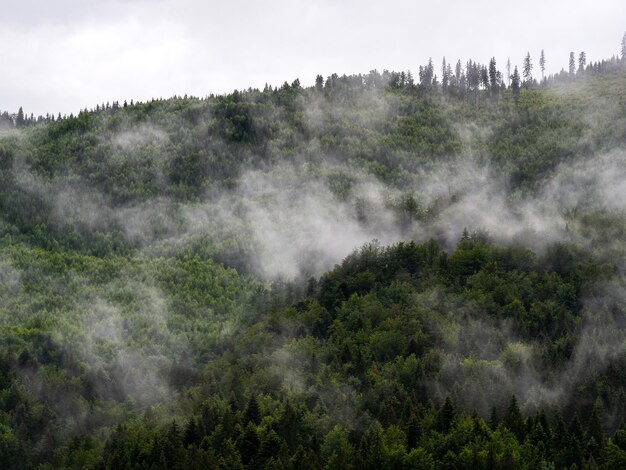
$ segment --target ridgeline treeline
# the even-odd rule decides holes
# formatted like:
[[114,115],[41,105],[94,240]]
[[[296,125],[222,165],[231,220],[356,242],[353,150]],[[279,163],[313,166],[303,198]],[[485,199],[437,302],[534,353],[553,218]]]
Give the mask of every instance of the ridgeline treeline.
[[206,98],[185,97],[107,104],[67,117],[0,115],[0,468],[486,468],[626,468],[626,192],[626,63],[624,57],[587,64],[584,52],[570,58],[570,71],[544,78],[545,55],[539,60],[541,80],[534,78],[530,55],[521,70],[474,63],[420,67],[417,80],[409,72],[317,77],[314,87],[302,87],[300,82]]

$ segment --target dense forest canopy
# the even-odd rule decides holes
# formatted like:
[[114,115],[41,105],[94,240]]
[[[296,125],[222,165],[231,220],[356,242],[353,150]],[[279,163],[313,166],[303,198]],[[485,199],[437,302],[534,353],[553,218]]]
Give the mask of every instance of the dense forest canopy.
[[374,70],[365,75],[316,77],[314,86],[304,88],[300,82],[203,98],[185,97],[98,105],[77,115],[38,117],[0,112],[0,467],[13,468],[626,468],[626,58],[622,57],[588,64],[584,52],[570,57],[570,71],[544,77],[546,58],[542,51],[538,73],[529,54],[520,69],[470,61],[421,66],[418,74]]

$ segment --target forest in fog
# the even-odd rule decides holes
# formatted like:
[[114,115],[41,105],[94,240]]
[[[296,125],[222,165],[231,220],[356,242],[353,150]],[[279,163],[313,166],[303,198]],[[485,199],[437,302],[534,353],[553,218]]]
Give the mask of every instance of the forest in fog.
[[312,87],[299,81],[219,95],[102,103],[73,115],[30,116],[25,110],[0,112],[0,468],[447,469],[626,468],[626,34],[621,56],[588,64],[585,52],[570,55],[568,71],[545,76],[546,56],[526,57],[519,69],[510,64],[431,61],[415,72],[372,71],[366,74],[317,76]]

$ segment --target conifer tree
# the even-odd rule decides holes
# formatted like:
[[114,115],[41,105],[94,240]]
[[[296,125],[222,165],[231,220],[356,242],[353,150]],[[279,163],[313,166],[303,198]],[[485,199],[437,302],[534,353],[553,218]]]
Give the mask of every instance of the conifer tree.
[[540,56],[540,60],[539,62],[542,75],[542,83],[544,79],[545,70],[545,66],[546,62],[544,50],[542,48]]
[[507,69],[507,85],[510,86],[511,84],[511,65],[510,58],[507,58],[506,71]]
[[505,426],[515,435],[520,442],[523,442],[524,436],[524,423],[515,395],[512,395],[511,399],[505,415],[504,416],[502,421]]
[[497,93],[497,75],[496,62],[495,57],[492,57],[489,64],[489,79],[491,91],[493,94]]
[[575,71],[575,57],[574,52],[570,52],[569,65],[569,75],[572,76],[574,75]]
[[530,87],[532,83],[532,70],[533,66],[531,60],[531,58],[529,52],[528,52],[524,60],[523,72],[524,82],[524,83],[526,87]]
[[448,433],[456,417],[456,410],[449,395],[447,396],[444,403],[439,411],[437,415],[437,429],[441,432]]
[[578,62],[579,65],[578,70],[578,74],[581,75],[584,73],[586,64],[586,54],[583,50],[579,55]]
[[407,73],[407,86],[411,87],[414,86],[414,79],[411,71],[409,70]]
[[22,107],[20,107],[17,114],[15,123],[18,128],[24,127],[26,121],[25,120],[24,112]]
[[517,101],[519,99],[520,91],[520,78],[518,70],[516,65],[514,70],[512,78],[511,87],[514,99]]
[[447,65],[445,57],[444,56],[442,63],[442,90],[444,95],[448,94],[447,93],[450,79],[450,77],[448,74],[448,65]]

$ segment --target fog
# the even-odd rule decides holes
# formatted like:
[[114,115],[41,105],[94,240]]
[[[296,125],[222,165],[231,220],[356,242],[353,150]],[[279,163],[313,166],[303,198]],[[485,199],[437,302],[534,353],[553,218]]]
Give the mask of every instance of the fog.
[[[626,210],[626,153],[622,149],[606,150],[564,161],[544,175],[532,190],[515,188],[508,174],[472,147],[490,137],[493,129],[470,121],[453,129],[464,147],[462,153],[424,162],[419,155],[390,154],[384,157],[404,162],[400,179],[390,182],[378,176],[363,161],[348,161],[338,152],[328,153],[318,138],[307,141],[283,126],[269,144],[271,157],[256,165],[254,154],[242,163],[232,184],[206,186],[194,200],[181,200],[166,194],[172,146],[177,144],[176,123],[148,122],[124,122],[101,139],[106,151],[102,160],[125,176],[124,166],[145,168],[152,184],[163,194],[119,200],[71,169],[45,176],[18,155],[11,170],[17,188],[45,206],[46,221],[59,230],[73,230],[86,236],[118,235],[139,260],[188,255],[215,259],[268,286],[277,279],[297,282],[322,275],[359,247],[374,240],[385,246],[404,240],[423,242],[434,238],[448,253],[454,250],[464,230],[484,232],[496,244],[518,244],[542,253],[555,242],[571,243],[590,250],[604,261],[623,255],[623,240],[608,237],[584,217],[600,214],[622,221]],[[567,401],[579,383],[624,353],[626,330],[620,310],[626,300],[623,278],[617,278],[584,302],[582,318],[571,358],[562,369],[547,371],[539,359],[538,342],[518,338],[509,322],[485,319],[484,313],[460,304],[440,312],[450,330],[440,331],[442,368],[438,378],[427,385],[431,394],[440,401],[450,393],[462,407],[488,415],[491,404],[505,402],[514,392],[528,412]],[[109,298],[96,294],[72,300],[77,327],[67,332],[57,325],[53,329],[55,340],[98,370],[92,392],[108,399],[127,397],[140,409],[176,396],[165,374],[176,358],[197,347],[170,329],[171,317],[166,296],[148,279],[133,281],[133,274],[124,274],[121,281],[103,287]],[[323,99],[301,100],[297,103],[308,131],[317,132],[334,122],[349,122],[366,130],[382,126],[396,111],[394,101],[373,89],[343,106],[332,107]],[[361,426],[351,407],[356,399],[353,387],[330,384],[318,394],[342,424]],[[274,370],[291,390],[302,392],[305,387],[298,369],[303,361],[287,346],[277,346],[271,357]],[[20,291],[22,274],[10,261],[0,257],[0,309]],[[24,385],[37,396],[55,396],[42,385],[46,380],[27,368],[23,369]],[[58,412],[79,416],[85,413],[77,396],[59,398]],[[238,328],[237,319],[221,324],[221,333],[226,337]],[[116,298],[122,291],[131,298],[131,308],[124,309]],[[281,151],[284,141],[295,141],[296,154]],[[212,145],[219,149],[229,144],[212,135]],[[211,116],[202,116],[192,133],[211,120]],[[71,282],[58,288],[71,290]],[[416,300],[428,306],[427,297]]]

